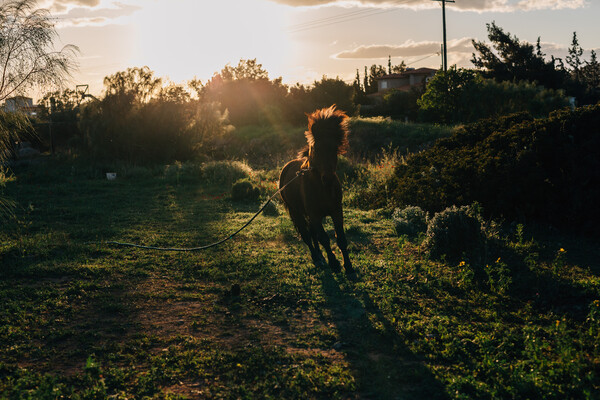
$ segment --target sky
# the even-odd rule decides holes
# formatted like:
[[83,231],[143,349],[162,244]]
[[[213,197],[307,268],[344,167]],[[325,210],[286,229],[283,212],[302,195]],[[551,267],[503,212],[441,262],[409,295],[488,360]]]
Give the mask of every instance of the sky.
[[[375,64],[387,66],[389,55],[394,65],[403,61],[410,67],[439,68],[441,64],[442,20],[441,1],[430,0],[91,0],[38,0],[39,6],[51,10],[59,37],[56,47],[71,43],[79,47],[78,69],[66,86],[74,88],[78,84],[88,84],[92,94],[102,94],[104,77],[130,67],[148,66],[156,75],[175,83],[183,83],[196,77],[204,83],[227,64],[236,65],[240,59],[256,59],[268,72],[271,79],[281,77],[286,84],[310,84],[324,76],[352,82],[358,69],[363,76],[364,66]],[[535,43],[539,37],[545,54],[564,58],[575,32],[584,51],[584,59],[589,59],[590,50],[600,51],[600,0],[456,0],[446,4],[448,63],[460,67],[472,67],[470,60],[474,51],[471,40],[487,41],[486,25],[493,21],[506,31],[524,41]]]

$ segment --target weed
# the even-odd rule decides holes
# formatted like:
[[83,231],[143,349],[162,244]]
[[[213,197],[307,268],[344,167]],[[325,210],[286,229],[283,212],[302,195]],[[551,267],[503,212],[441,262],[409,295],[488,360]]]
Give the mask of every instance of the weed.
[[396,208],[392,216],[394,223],[396,232],[399,236],[403,235],[407,235],[410,237],[414,237],[426,231],[427,229],[427,224],[428,216],[419,206],[409,206],[403,209]]

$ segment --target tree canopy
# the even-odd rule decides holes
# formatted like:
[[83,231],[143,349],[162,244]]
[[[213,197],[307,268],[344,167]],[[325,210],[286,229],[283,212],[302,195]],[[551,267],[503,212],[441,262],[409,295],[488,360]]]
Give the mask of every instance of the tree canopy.
[[523,81],[536,82],[548,88],[557,89],[563,87],[566,76],[565,72],[555,66],[554,60],[546,61],[539,45],[539,39],[537,47],[527,42],[522,42],[515,36],[508,34],[494,23],[487,24],[488,36],[491,46],[483,42],[472,40],[473,45],[476,51],[472,56],[472,62],[475,67],[481,70],[485,77],[491,78],[501,81]]
[[76,66],[75,56],[78,52],[78,47],[68,44],[58,51],[54,50],[53,45],[57,37],[57,33],[48,10],[36,8],[37,0],[8,0],[0,3],[0,101],[20,93],[34,86],[59,86]]

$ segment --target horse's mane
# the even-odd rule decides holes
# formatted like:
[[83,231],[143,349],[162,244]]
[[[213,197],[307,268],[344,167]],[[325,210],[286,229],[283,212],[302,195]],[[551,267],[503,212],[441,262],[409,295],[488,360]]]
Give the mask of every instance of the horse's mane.
[[305,134],[308,144],[298,155],[303,158],[308,157],[310,147],[314,146],[315,142],[329,142],[336,146],[338,154],[344,154],[348,146],[348,122],[349,118],[345,112],[336,109],[335,104],[329,107],[317,110],[310,114],[307,114],[308,120],[308,129]]

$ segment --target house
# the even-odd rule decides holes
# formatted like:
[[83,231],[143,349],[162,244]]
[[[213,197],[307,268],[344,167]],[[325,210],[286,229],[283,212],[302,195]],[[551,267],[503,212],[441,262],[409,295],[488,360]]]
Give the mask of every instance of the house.
[[6,112],[20,112],[32,117],[37,115],[39,110],[39,106],[33,104],[33,99],[28,97],[22,96],[16,96],[5,100],[4,106],[3,104],[2,110]]
[[409,91],[413,88],[424,85],[428,80],[434,76],[437,71],[436,69],[422,67],[417,69],[408,68],[405,72],[387,75],[377,78],[378,89],[377,94],[382,95],[390,89],[394,89],[402,91]]

